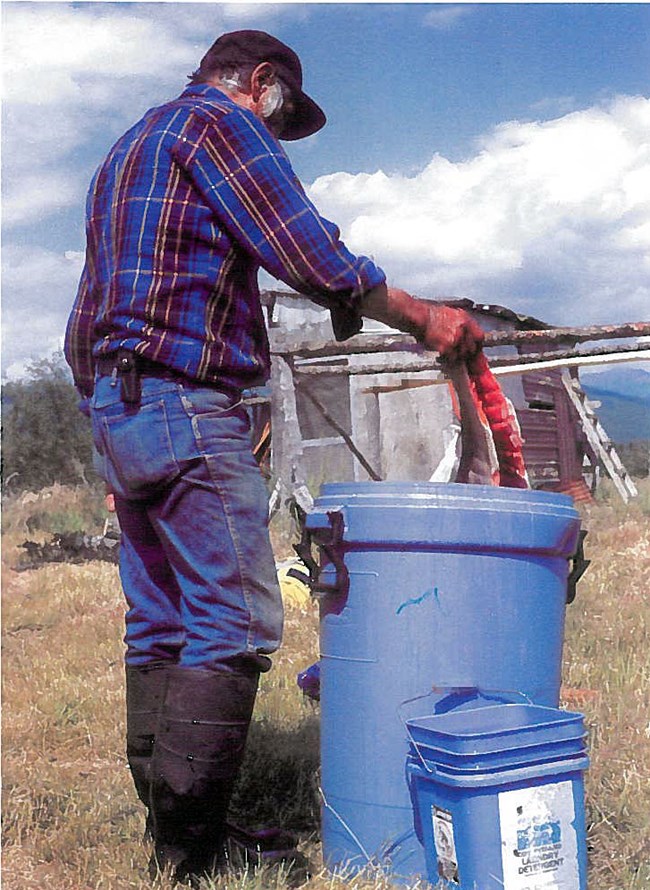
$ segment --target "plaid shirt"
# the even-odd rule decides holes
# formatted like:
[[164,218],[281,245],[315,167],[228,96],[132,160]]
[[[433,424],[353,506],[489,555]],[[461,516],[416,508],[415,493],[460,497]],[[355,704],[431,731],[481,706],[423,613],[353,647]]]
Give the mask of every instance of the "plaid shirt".
[[65,352],[77,386],[84,396],[93,393],[95,359],[122,346],[201,382],[224,382],[241,387],[261,382],[269,375],[269,347],[256,281],[259,267],[331,310],[335,332],[340,340],[360,330],[359,304],[363,294],[386,279],[382,271],[367,258],[353,256],[339,239],[338,227],[322,218],[305,194],[280,144],[257,118],[214,87],[202,84],[188,87],[178,99],[150,111],[117,142],[93,178],[87,202],[86,260],[66,334]]

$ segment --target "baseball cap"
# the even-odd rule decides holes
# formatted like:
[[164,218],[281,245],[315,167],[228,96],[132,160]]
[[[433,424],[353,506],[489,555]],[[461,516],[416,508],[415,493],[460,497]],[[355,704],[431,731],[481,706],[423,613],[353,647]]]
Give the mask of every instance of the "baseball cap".
[[249,63],[255,65],[265,61],[273,64],[278,77],[291,92],[293,112],[287,119],[278,138],[291,141],[306,137],[320,130],[326,122],[326,117],[320,106],[302,90],[302,67],[296,52],[276,38],[263,31],[251,30],[241,30],[220,35],[201,60],[199,71],[210,70],[215,66],[222,65]]

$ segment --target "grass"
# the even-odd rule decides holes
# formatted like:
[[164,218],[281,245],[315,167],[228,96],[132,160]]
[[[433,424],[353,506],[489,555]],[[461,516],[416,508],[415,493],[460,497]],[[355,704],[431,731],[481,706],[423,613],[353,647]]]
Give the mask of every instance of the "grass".
[[[101,529],[101,498],[87,490],[55,488],[33,500],[13,499],[4,504],[3,519],[3,884],[6,890],[145,890],[148,852],[142,842],[143,818],[125,761],[122,658],[123,604],[116,567],[107,564],[49,565],[25,573],[14,573],[22,540],[86,523],[86,531]],[[595,505],[581,509],[589,532],[585,548],[593,563],[579,585],[575,603],[568,609],[564,672],[564,703],[585,713],[590,732],[591,766],[586,775],[590,885],[591,890],[650,890],[650,606],[646,592],[650,586],[650,487],[646,479],[637,502],[626,508],[604,486]],[[295,683],[295,675],[318,657],[317,611],[311,602],[288,604],[285,642],[272,671],[263,678],[243,774],[233,803],[234,819],[251,828],[274,824],[296,832],[315,872],[305,890],[389,890],[385,877],[370,873],[349,880],[331,877],[322,869],[318,836],[318,707],[303,699]],[[204,890],[286,890],[292,881],[281,869],[241,873],[206,883]],[[291,529],[284,519],[274,527],[274,543],[279,559],[290,554]],[[166,890],[172,885],[162,878],[155,890]]]

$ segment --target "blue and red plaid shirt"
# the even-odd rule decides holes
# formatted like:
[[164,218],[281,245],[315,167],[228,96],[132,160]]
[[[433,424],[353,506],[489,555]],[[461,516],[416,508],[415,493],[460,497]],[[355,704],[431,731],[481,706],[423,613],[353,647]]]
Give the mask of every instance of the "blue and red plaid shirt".
[[261,121],[210,84],[190,85],[176,100],[151,110],[116,143],[93,178],[86,206],[86,261],[66,333],[65,351],[77,386],[84,396],[93,393],[95,359],[122,346],[196,380],[246,387],[268,378],[269,349],[256,276],[260,267],[319,304],[331,309],[336,334],[341,340],[360,329],[359,302],[366,292],[385,281],[384,273],[367,258],[354,256],[341,241],[337,226],[322,218],[305,194],[282,147]]

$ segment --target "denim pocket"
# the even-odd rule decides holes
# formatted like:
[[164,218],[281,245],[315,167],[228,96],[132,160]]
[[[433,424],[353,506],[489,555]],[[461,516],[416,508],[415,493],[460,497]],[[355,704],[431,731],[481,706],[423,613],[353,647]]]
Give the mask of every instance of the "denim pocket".
[[168,484],[181,472],[173,447],[165,399],[142,404],[138,410],[104,414],[101,420],[104,442],[107,454],[109,476],[112,469],[124,496],[138,494],[142,495]]
[[242,450],[250,447],[250,419],[248,411],[241,399],[237,399],[220,392],[203,389],[196,392],[185,392],[183,398],[192,426],[193,433],[198,447],[202,454],[213,454],[221,451]]

